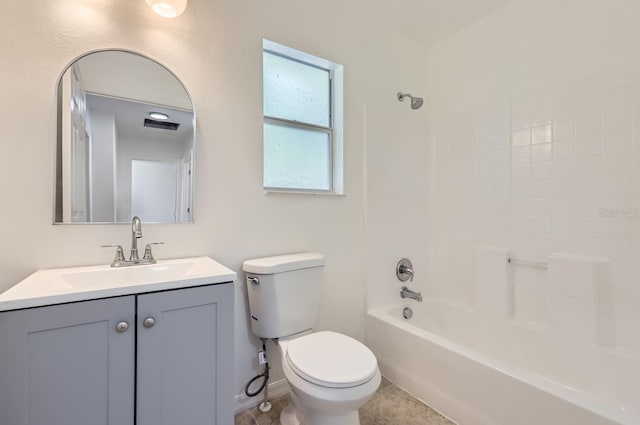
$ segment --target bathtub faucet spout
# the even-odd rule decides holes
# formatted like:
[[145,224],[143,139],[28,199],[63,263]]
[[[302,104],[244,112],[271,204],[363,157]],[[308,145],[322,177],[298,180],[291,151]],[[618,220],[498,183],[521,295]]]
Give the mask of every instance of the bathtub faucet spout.
[[411,291],[408,287],[404,286],[401,289],[400,294],[401,298],[409,298],[419,302],[422,302],[423,300],[420,292]]

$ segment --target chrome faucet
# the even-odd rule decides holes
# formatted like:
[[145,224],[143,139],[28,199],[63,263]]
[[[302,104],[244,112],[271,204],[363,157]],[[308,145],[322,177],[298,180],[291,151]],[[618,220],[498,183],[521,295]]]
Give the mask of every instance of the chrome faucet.
[[132,235],[131,250],[129,260],[131,262],[140,260],[139,259],[137,245],[137,239],[142,238],[141,221],[137,215],[132,218]]
[[138,216],[134,216],[132,219],[131,229],[132,233],[131,250],[129,260],[125,260],[123,248],[119,245],[102,245],[102,247],[116,247],[116,254],[111,264],[111,267],[123,267],[137,265],[142,265],[155,264],[156,262],[152,253],[151,246],[154,245],[164,244],[164,242],[155,242],[146,244],[144,255],[142,259],[139,258],[137,243],[138,239],[142,238],[141,221]]
[[411,291],[408,287],[404,286],[401,289],[400,294],[401,298],[409,298],[414,300],[418,302],[422,302],[423,300],[420,292]]

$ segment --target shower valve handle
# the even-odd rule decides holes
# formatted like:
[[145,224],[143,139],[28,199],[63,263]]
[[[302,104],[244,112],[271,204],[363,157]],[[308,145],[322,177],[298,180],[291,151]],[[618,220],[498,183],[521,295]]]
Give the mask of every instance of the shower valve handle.
[[414,272],[412,264],[410,260],[406,258],[401,259],[396,266],[396,276],[400,281],[405,282],[408,280],[413,281],[414,276]]

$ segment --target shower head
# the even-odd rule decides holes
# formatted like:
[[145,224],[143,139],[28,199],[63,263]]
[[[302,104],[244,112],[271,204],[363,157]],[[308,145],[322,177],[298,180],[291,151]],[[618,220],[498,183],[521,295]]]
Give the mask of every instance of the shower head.
[[417,97],[412,96],[411,94],[407,93],[398,92],[397,97],[399,101],[403,101],[405,97],[406,97],[410,98],[411,102],[411,108],[415,110],[419,109],[423,104],[423,98]]

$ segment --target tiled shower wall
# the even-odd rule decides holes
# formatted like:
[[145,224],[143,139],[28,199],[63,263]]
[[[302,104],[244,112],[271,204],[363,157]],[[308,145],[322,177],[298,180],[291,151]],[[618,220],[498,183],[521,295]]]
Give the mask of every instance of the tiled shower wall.
[[[430,188],[430,295],[473,311],[479,318],[493,315],[509,325],[525,326],[548,335],[562,333],[567,348],[580,338],[585,350],[576,349],[576,355],[614,353],[616,358],[631,358],[636,371],[640,355],[640,238],[640,26],[640,2],[629,0],[519,0],[429,48],[427,58],[432,136]],[[509,257],[549,262],[549,269],[511,265],[498,269]]]
[[[477,301],[476,250],[484,246],[506,248],[512,258],[549,262],[552,255],[582,257],[607,266],[601,280],[605,284],[596,288],[576,271],[572,288],[562,296],[578,299],[589,298],[588,311],[600,325],[600,335],[593,335],[593,339],[640,357],[640,248],[640,66],[623,65],[582,78],[510,98],[488,106],[451,114],[435,113],[433,118],[432,207],[432,291],[444,301],[473,309]],[[507,314],[514,321],[543,330],[553,325],[549,303],[549,271],[543,268],[509,265],[509,288]],[[591,299],[585,295],[596,292]]]

